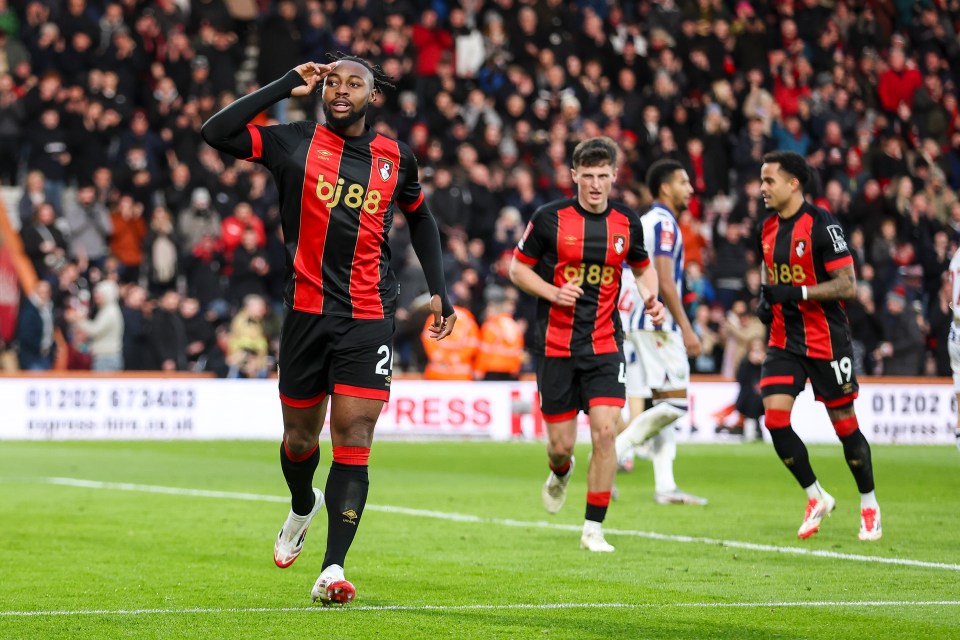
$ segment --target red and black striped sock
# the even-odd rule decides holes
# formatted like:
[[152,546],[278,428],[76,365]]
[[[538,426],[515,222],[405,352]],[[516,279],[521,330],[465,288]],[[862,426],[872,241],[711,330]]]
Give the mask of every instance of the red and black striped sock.
[[300,454],[295,454],[287,447],[286,442],[282,442],[280,449],[280,458],[282,471],[291,494],[291,507],[296,515],[307,515],[313,507],[315,498],[313,491],[313,478],[320,459],[320,454],[318,445],[306,453]]
[[334,564],[344,566],[345,557],[354,539],[361,518],[368,492],[368,460],[371,449],[362,447],[333,447],[333,462],[328,476],[325,490],[326,506],[328,517],[327,548],[323,564],[323,569]]
[[611,491],[597,492],[592,492],[588,491],[585,518],[587,520],[601,523],[604,521],[611,497]]

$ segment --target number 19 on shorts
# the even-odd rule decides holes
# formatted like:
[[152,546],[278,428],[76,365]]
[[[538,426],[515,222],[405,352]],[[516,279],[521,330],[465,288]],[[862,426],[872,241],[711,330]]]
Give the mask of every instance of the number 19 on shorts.
[[852,373],[852,362],[850,357],[844,357],[839,360],[830,361],[830,365],[834,371],[838,385],[842,385],[851,381]]

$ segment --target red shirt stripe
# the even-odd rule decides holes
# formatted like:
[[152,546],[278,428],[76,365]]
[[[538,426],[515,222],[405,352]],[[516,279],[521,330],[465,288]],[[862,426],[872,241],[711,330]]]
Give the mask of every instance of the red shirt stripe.
[[[381,275],[382,240],[384,236],[385,215],[396,189],[399,172],[400,151],[396,141],[378,135],[370,144],[372,159],[367,191],[363,195],[364,201],[359,208],[359,229],[351,268],[350,295],[353,306],[353,317],[360,319],[377,319],[385,317],[379,290]],[[375,270],[371,265],[378,265]]]
[[294,260],[294,270],[297,275],[294,285],[294,308],[305,312],[322,313],[324,296],[322,265],[331,212],[327,202],[331,194],[326,194],[327,199],[321,197],[321,191],[337,190],[344,140],[338,136],[330,134],[326,129],[318,125],[307,152],[306,169],[301,198],[301,211],[298,247]]
[[[553,285],[560,287],[568,280],[564,272],[569,267],[579,268],[583,261],[584,218],[574,207],[567,207],[558,211],[558,222],[556,242],[558,257],[553,276]],[[577,303],[566,308],[551,304],[545,342],[545,355],[549,357],[567,357],[571,355],[570,346],[573,330],[573,323]]]
[[247,161],[254,161],[259,160],[262,156],[262,138],[259,130],[255,125],[247,123],[246,127],[251,138],[252,148],[251,156],[245,159]]
[[[793,286],[815,286],[818,282],[814,261],[816,257],[812,241],[813,231],[813,217],[801,211],[794,225],[791,246],[791,275],[797,271],[793,267],[800,266],[804,277],[802,281],[794,281]],[[800,301],[798,305],[801,312],[808,357],[831,360],[833,353],[829,324],[820,304],[814,301]]]

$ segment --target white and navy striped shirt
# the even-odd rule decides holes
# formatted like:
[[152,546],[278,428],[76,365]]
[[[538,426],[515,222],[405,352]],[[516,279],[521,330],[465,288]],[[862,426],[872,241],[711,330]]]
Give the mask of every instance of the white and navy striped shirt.
[[949,276],[951,280],[951,288],[952,292],[951,303],[954,319],[950,326],[949,336],[949,340],[953,342],[960,342],[960,310],[960,249],[958,249],[952,257],[949,267]]
[[[682,286],[684,263],[684,248],[681,233],[671,210],[663,204],[655,202],[649,211],[641,217],[645,249],[652,261],[658,256],[670,257],[674,264],[673,277],[681,300],[683,296]],[[623,329],[625,333],[641,330],[679,331],[679,327],[668,309],[664,308],[665,319],[663,324],[655,326],[647,316],[631,270],[624,269],[621,284],[619,307]]]

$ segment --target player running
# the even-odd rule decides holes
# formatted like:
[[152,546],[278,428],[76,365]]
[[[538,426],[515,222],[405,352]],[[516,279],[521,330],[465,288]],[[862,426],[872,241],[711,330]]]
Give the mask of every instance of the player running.
[[587,502],[580,547],[596,552],[611,552],[615,548],[605,541],[601,527],[609,504],[616,467],[614,444],[617,420],[624,405],[624,363],[621,350],[622,334],[617,306],[623,261],[627,262],[637,277],[636,283],[644,305],[655,322],[663,322],[663,306],[657,299],[657,276],[644,249],[642,227],[635,212],[608,198],[616,177],[617,148],[610,138],[592,138],[577,144],[572,157],[572,177],[578,188],[577,197],[548,203],[536,211],[515,251],[509,274],[515,286],[539,298],[537,312],[538,344],[534,347],[539,356],[537,380],[548,437],[549,474],[542,491],[543,506],[552,514],[562,507],[574,465],[573,453],[577,430],[576,418],[581,409],[589,413],[593,449],[587,476]]
[[806,492],[809,500],[798,536],[804,540],[818,531],[823,518],[835,509],[836,500],[819,485],[810,463],[806,447],[791,426],[791,409],[809,377],[816,399],[824,404],[843,447],[845,458],[861,495],[861,517],[860,540],[879,540],[882,534],[879,506],[875,496],[870,447],[859,427],[853,404],[859,389],[853,369],[850,327],[841,300],[854,297],[856,287],[853,263],[841,226],[829,213],[806,202],[802,191],[811,171],[801,155],[790,152],[772,152],[764,156],[761,172],[761,194],[768,209],[774,212],[762,222],[759,248],[764,266],[762,296],[757,315],[771,326],[767,357],[762,365],[761,384],[765,413],[765,422],[778,455]]

